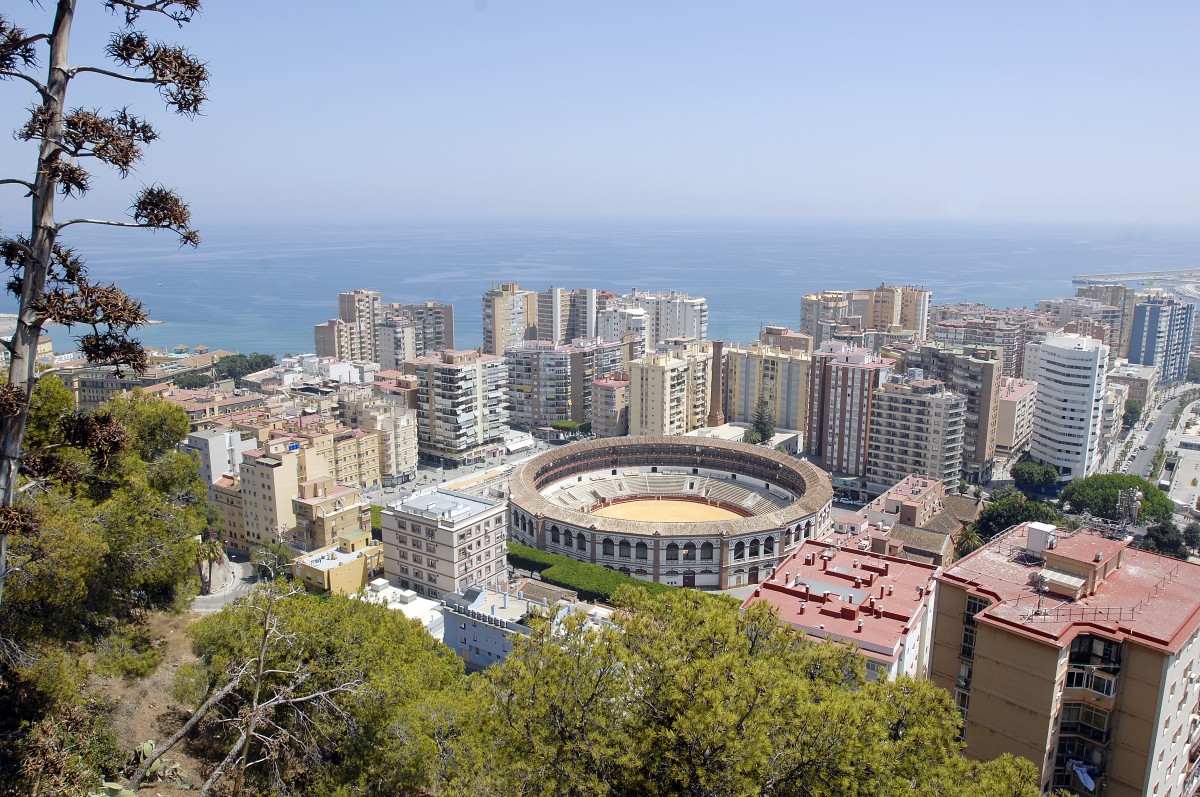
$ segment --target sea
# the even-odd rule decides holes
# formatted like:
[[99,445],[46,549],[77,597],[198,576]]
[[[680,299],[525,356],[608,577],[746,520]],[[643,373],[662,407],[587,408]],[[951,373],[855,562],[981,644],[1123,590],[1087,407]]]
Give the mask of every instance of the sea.
[[[884,283],[920,285],[931,290],[934,304],[976,301],[999,307],[1033,306],[1038,299],[1074,295],[1073,275],[1200,268],[1200,227],[884,222],[734,221],[573,221],[419,224],[399,222],[364,226],[203,225],[201,247],[180,249],[168,234],[105,228],[74,228],[66,241],[84,256],[94,280],[116,283],[143,301],[155,323],[140,330],[142,343],[154,347],[196,346],[280,355],[313,350],[313,326],[337,315],[336,293],[361,288],[381,290],[384,301],[453,303],[457,347],[481,345],[481,294],[496,282],[516,281],[529,289],[595,287],[619,292],[676,290],[708,299],[711,337],[729,342],[751,342],[764,324],[798,325],[800,296],[817,290],[868,288]],[[72,350],[71,331],[51,330],[57,352]],[[13,312],[16,301],[6,295],[0,312]]]

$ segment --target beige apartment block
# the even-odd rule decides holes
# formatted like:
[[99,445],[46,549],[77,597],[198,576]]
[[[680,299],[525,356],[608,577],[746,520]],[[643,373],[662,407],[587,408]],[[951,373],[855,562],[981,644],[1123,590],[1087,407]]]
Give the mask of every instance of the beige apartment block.
[[1106,379],[1108,384],[1125,384],[1129,389],[1129,399],[1139,402],[1144,407],[1153,402],[1158,383],[1158,370],[1156,366],[1148,366],[1129,363],[1120,363],[1108,372]]
[[386,507],[382,515],[385,572],[390,582],[429,598],[438,598],[473,587],[495,587],[507,581],[506,547],[507,531],[506,504],[440,488],[426,488]]
[[597,380],[593,386],[593,406],[592,433],[597,437],[614,437],[627,435],[629,431],[629,397],[630,377],[628,371],[619,371],[604,379]]
[[376,326],[383,321],[381,293],[377,291],[359,289],[338,294],[338,317],[314,327],[314,339],[317,355],[347,362],[364,361],[377,363],[376,340]]
[[869,448],[865,473],[865,482],[868,493],[882,493],[911,475],[927,476],[951,488],[960,480],[966,411],[966,398],[947,389],[944,383],[932,379],[894,378],[875,391],[870,411]]
[[1132,330],[1134,308],[1138,302],[1138,294],[1136,290],[1120,284],[1082,285],[1076,288],[1076,296],[1093,300],[1105,305],[1117,308],[1120,312],[1120,323],[1118,327],[1118,337],[1114,357],[1127,358]]
[[454,311],[452,305],[433,302],[415,303],[416,304],[390,303],[383,307],[384,320],[403,320],[412,325],[415,331],[416,356],[420,357],[445,349],[453,349],[455,345],[454,324]]
[[[810,355],[803,348],[785,349],[768,344],[759,343],[747,347],[731,346],[724,348],[724,416],[728,423],[753,423],[758,401],[765,398],[777,429],[804,431],[807,427],[808,394],[811,362]],[[802,340],[810,342],[807,337],[801,335]],[[782,338],[782,333],[773,337]]]
[[266,447],[245,452],[243,456],[240,492],[243,506],[244,535],[249,547],[264,544],[289,540],[296,523],[291,499],[298,494],[299,476],[299,458],[295,450],[289,450],[290,444],[271,442]]
[[310,590],[345,596],[355,595],[363,591],[371,580],[383,570],[383,545],[373,541],[367,531],[346,531],[338,533],[336,541],[328,545],[295,558],[292,562],[293,578]]
[[256,530],[253,535],[247,533],[244,517],[244,506],[240,476],[227,474],[214,481],[209,491],[210,500],[217,515],[221,530],[221,538],[225,545],[241,551],[248,551],[262,543],[261,533]]
[[811,336],[780,325],[766,325],[760,332],[758,342],[764,346],[773,347],[791,352],[801,351],[811,355],[814,344]]
[[379,442],[379,468],[383,483],[388,484],[408,481],[415,477],[418,463],[417,423],[415,410],[406,409],[393,398],[375,395],[371,389],[348,392],[339,402],[338,411],[342,422],[349,426],[377,434]]
[[[720,347],[710,342],[700,343],[690,342],[650,355],[630,364],[629,413],[629,435],[679,435],[705,426],[708,417],[714,368],[720,369]],[[717,353],[718,362],[714,363],[714,349]]]
[[1181,797],[1194,795],[1200,780],[1200,628],[1200,565],[1131,548],[1128,539],[1116,539],[1086,528],[1071,532],[1043,523],[1025,523],[1007,531],[947,569],[938,577],[932,680],[953,694],[964,718],[963,736],[968,757],[984,760],[1006,753],[1028,758],[1040,769],[1042,789],[1063,788],[1078,794],[1111,797]]
[[997,456],[1012,457],[1023,453],[1029,446],[1033,432],[1034,409],[1036,401],[1037,383],[1031,380],[1007,377],[1002,380],[998,395],[996,450]]
[[361,491],[357,488],[338,484],[330,477],[313,480],[298,484],[299,496],[292,498],[292,508],[295,519],[295,529],[292,535],[292,546],[306,550],[313,550],[335,544],[340,532],[370,532],[370,504],[363,499]]
[[521,289],[517,282],[499,283],[483,294],[482,303],[483,337],[483,352],[501,357],[508,348],[537,338],[538,306],[538,295],[536,291]]

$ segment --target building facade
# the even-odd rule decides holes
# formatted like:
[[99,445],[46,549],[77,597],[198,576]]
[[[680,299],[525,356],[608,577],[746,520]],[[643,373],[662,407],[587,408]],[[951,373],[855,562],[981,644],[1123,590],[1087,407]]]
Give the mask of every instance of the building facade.
[[1200,783],[1200,724],[1195,720],[1200,704],[1200,566],[1132,548],[1127,540],[1104,536],[1086,528],[1072,532],[1039,523],[1026,523],[1007,531],[950,567],[938,577],[932,680],[952,693],[964,717],[963,736],[968,757],[984,760],[1006,753],[1030,759],[1040,769],[1042,791],[1063,787],[1079,794],[1127,797],[1192,795]]
[[911,475],[926,476],[950,487],[957,485],[961,476],[966,407],[965,398],[951,391],[940,381],[920,378],[919,374],[914,378],[893,379],[877,389],[870,409],[869,452],[864,473],[867,493],[880,494]]
[[537,339],[538,295],[535,291],[521,289],[517,282],[499,283],[483,294],[482,305],[483,335],[483,352],[501,357],[509,347],[518,346],[524,341]]
[[807,428],[810,357],[803,349],[783,349],[768,345],[758,344],[747,347],[733,346],[724,347],[724,416],[728,423],[753,423],[758,400],[764,399],[772,415],[776,428],[801,431]]
[[814,354],[811,367],[806,445],[810,454],[821,458],[828,471],[859,477],[865,474],[868,453],[871,407],[876,390],[889,380],[895,363],[865,349],[851,347],[837,341],[825,341]]
[[683,344],[666,351],[651,354],[630,364],[629,409],[629,434],[634,435],[680,435],[706,425],[710,409],[711,385],[715,370],[720,368],[720,348],[709,342]]
[[1068,481],[1093,474],[1100,463],[1101,427],[1109,347],[1094,338],[1063,334],[1055,334],[1027,345],[1025,359],[1025,377],[1037,382],[1033,430],[1029,452],[1034,461],[1056,467],[1061,481]]
[[506,389],[508,378],[507,366],[502,358],[473,351],[448,350],[405,361],[405,372],[418,378],[416,401],[418,443],[422,456],[447,465],[456,466],[482,460],[488,449],[503,440],[508,416]]
[[1134,308],[1128,358],[1131,363],[1156,366],[1162,383],[1170,384],[1185,380],[1187,373],[1187,364],[1192,338],[1195,307],[1174,297],[1162,294],[1145,297],[1137,303]]
[[1021,454],[1027,449],[1032,439],[1034,413],[1036,401],[1037,383],[1030,380],[1006,377],[1002,380],[998,395],[996,437],[996,455],[1011,458]]
[[593,419],[593,383],[618,371],[623,364],[624,346],[618,341],[576,339],[568,345],[551,343],[547,341],[527,341],[506,351],[504,356],[508,374],[508,395],[511,406],[510,423],[530,428],[565,421],[581,424]]
[[506,550],[507,528],[505,507],[503,503],[431,486],[384,508],[382,515],[385,572],[390,582],[429,598],[439,598],[474,587],[495,587],[507,581],[507,559]]

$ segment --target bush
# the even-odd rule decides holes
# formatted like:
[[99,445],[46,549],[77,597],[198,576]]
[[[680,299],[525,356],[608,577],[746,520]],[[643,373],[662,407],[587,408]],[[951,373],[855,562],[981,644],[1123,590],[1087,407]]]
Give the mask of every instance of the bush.
[[540,573],[542,581],[577,592],[581,600],[609,602],[613,593],[625,585],[643,589],[652,595],[664,594],[677,588],[669,586],[640,580],[601,566],[580,562],[566,556],[544,552],[525,546],[510,542],[508,546],[508,561],[512,566]]
[[129,631],[116,633],[102,640],[97,646],[95,663],[97,672],[107,676],[119,676],[129,680],[145,678],[155,671],[161,662],[163,654],[161,647],[153,643],[144,629],[134,629]]

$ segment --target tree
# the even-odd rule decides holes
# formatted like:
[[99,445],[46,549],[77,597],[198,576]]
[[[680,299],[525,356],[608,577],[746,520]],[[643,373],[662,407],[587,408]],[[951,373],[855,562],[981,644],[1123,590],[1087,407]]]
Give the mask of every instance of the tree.
[[220,359],[215,366],[215,374],[218,379],[240,379],[245,376],[271,367],[276,364],[274,355],[255,353],[248,355],[239,354],[229,355]]
[[961,721],[949,695],[923,680],[867,682],[862,659],[851,647],[809,642],[784,624],[762,603],[742,614],[728,601],[684,590],[655,599],[633,590],[616,596],[620,608],[609,625],[591,626],[581,614],[569,612],[536,625],[529,636],[517,639],[510,657],[467,686],[470,700],[482,710],[458,735],[438,734],[431,793],[575,795],[762,795],[820,797],[839,795],[976,794],[972,781],[986,781],[994,794],[1037,795],[1037,769],[1013,758],[973,765],[961,757],[956,735]]
[[1142,501],[1138,517],[1140,522],[1166,522],[1174,515],[1174,506],[1166,494],[1144,478],[1132,475],[1118,474],[1098,474],[1071,482],[1061,493],[1060,502],[1064,505],[1069,503],[1074,513],[1089,512],[1093,515],[1110,520],[1118,520],[1117,505],[1120,492],[1126,489],[1134,489],[1142,493]]
[[1125,403],[1123,418],[1123,424],[1126,429],[1131,428],[1141,419],[1144,407],[1142,403],[1132,399],[1127,399]]
[[1051,487],[1057,482],[1058,476],[1057,470],[1053,466],[1041,464],[1029,459],[1023,459],[1011,468],[1010,473],[1017,486],[1023,489],[1033,489]]
[[1185,542],[1188,548],[1193,551],[1200,549],[1200,522],[1192,521],[1184,529],[1183,534]]
[[1013,525],[1031,521],[1058,523],[1061,519],[1059,513],[1049,504],[1029,499],[1017,489],[1007,488],[994,493],[991,501],[987,503],[974,523],[974,530],[981,542],[986,542]]
[[[321,598],[284,582],[269,582],[242,600],[188,628],[202,661],[198,667],[181,671],[177,691],[198,706],[189,720],[146,759],[129,784],[135,790],[150,765],[202,723],[228,751],[204,782],[199,794],[206,795],[224,781],[232,780],[232,793],[240,795],[246,782],[261,781],[273,792],[296,794],[329,793],[346,783],[369,782],[379,777],[373,758],[379,748],[390,748],[393,758],[418,754],[421,740],[396,732],[416,722],[414,706],[426,697],[461,684],[462,663],[450,650],[432,639],[420,625],[385,607],[342,597]],[[411,782],[396,793],[414,793]]]
[[1172,521],[1168,520],[1149,527],[1145,535],[1136,539],[1133,544],[1134,547],[1158,553],[1162,555],[1184,560],[1188,559],[1188,546],[1185,535]]
[[201,373],[186,373],[172,379],[176,387],[184,389],[200,389],[211,386],[214,382],[213,377],[207,374]]
[[197,563],[207,563],[208,573],[205,582],[206,586],[204,592],[209,593],[212,589],[212,571],[213,565],[223,563],[225,558],[224,551],[220,541],[216,539],[215,532],[210,528],[209,534],[199,545],[197,549]]
[[769,404],[765,396],[760,396],[756,403],[753,420],[753,427],[760,442],[769,441],[775,434],[775,422]]
[[[134,27],[143,14],[161,14],[182,26],[200,10],[200,0],[106,0],[104,5],[120,19],[106,50],[116,69],[70,65],[68,46],[78,0],[57,0],[48,30],[30,33],[0,15],[0,78],[28,83],[37,97],[27,122],[16,131],[18,140],[35,143],[38,149],[31,179],[3,178],[0,183],[25,188],[30,199],[32,224],[29,233],[0,237],[0,257],[11,274],[6,287],[18,299],[16,332],[5,345],[11,357],[8,384],[0,392],[0,600],[9,570],[7,559],[8,534],[28,528],[33,522],[27,509],[14,506],[19,472],[28,472],[34,463],[23,461],[24,436],[36,377],[35,360],[39,338],[47,322],[88,329],[77,341],[90,362],[137,370],[146,367],[145,355],[132,332],[147,319],[142,304],[115,287],[93,281],[77,252],[59,242],[60,232],[73,225],[86,224],[171,230],[184,244],[197,245],[198,233],[192,229],[189,208],[174,192],[158,184],[145,185],[133,198],[128,222],[78,217],[60,220],[56,213],[56,198],[73,199],[89,192],[91,175],[79,162],[91,158],[126,177],[141,159],[143,148],[159,136],[152,126],[123,107],[107,113],[80,105],[68,107],[68,89],[77,77],[87,74],[155,86],[169,108],[189,118],[199,112],[206,98],[208,69],[185,49],[155,41]],[[45,50],[45,78],[39,78],[39,50]]]

